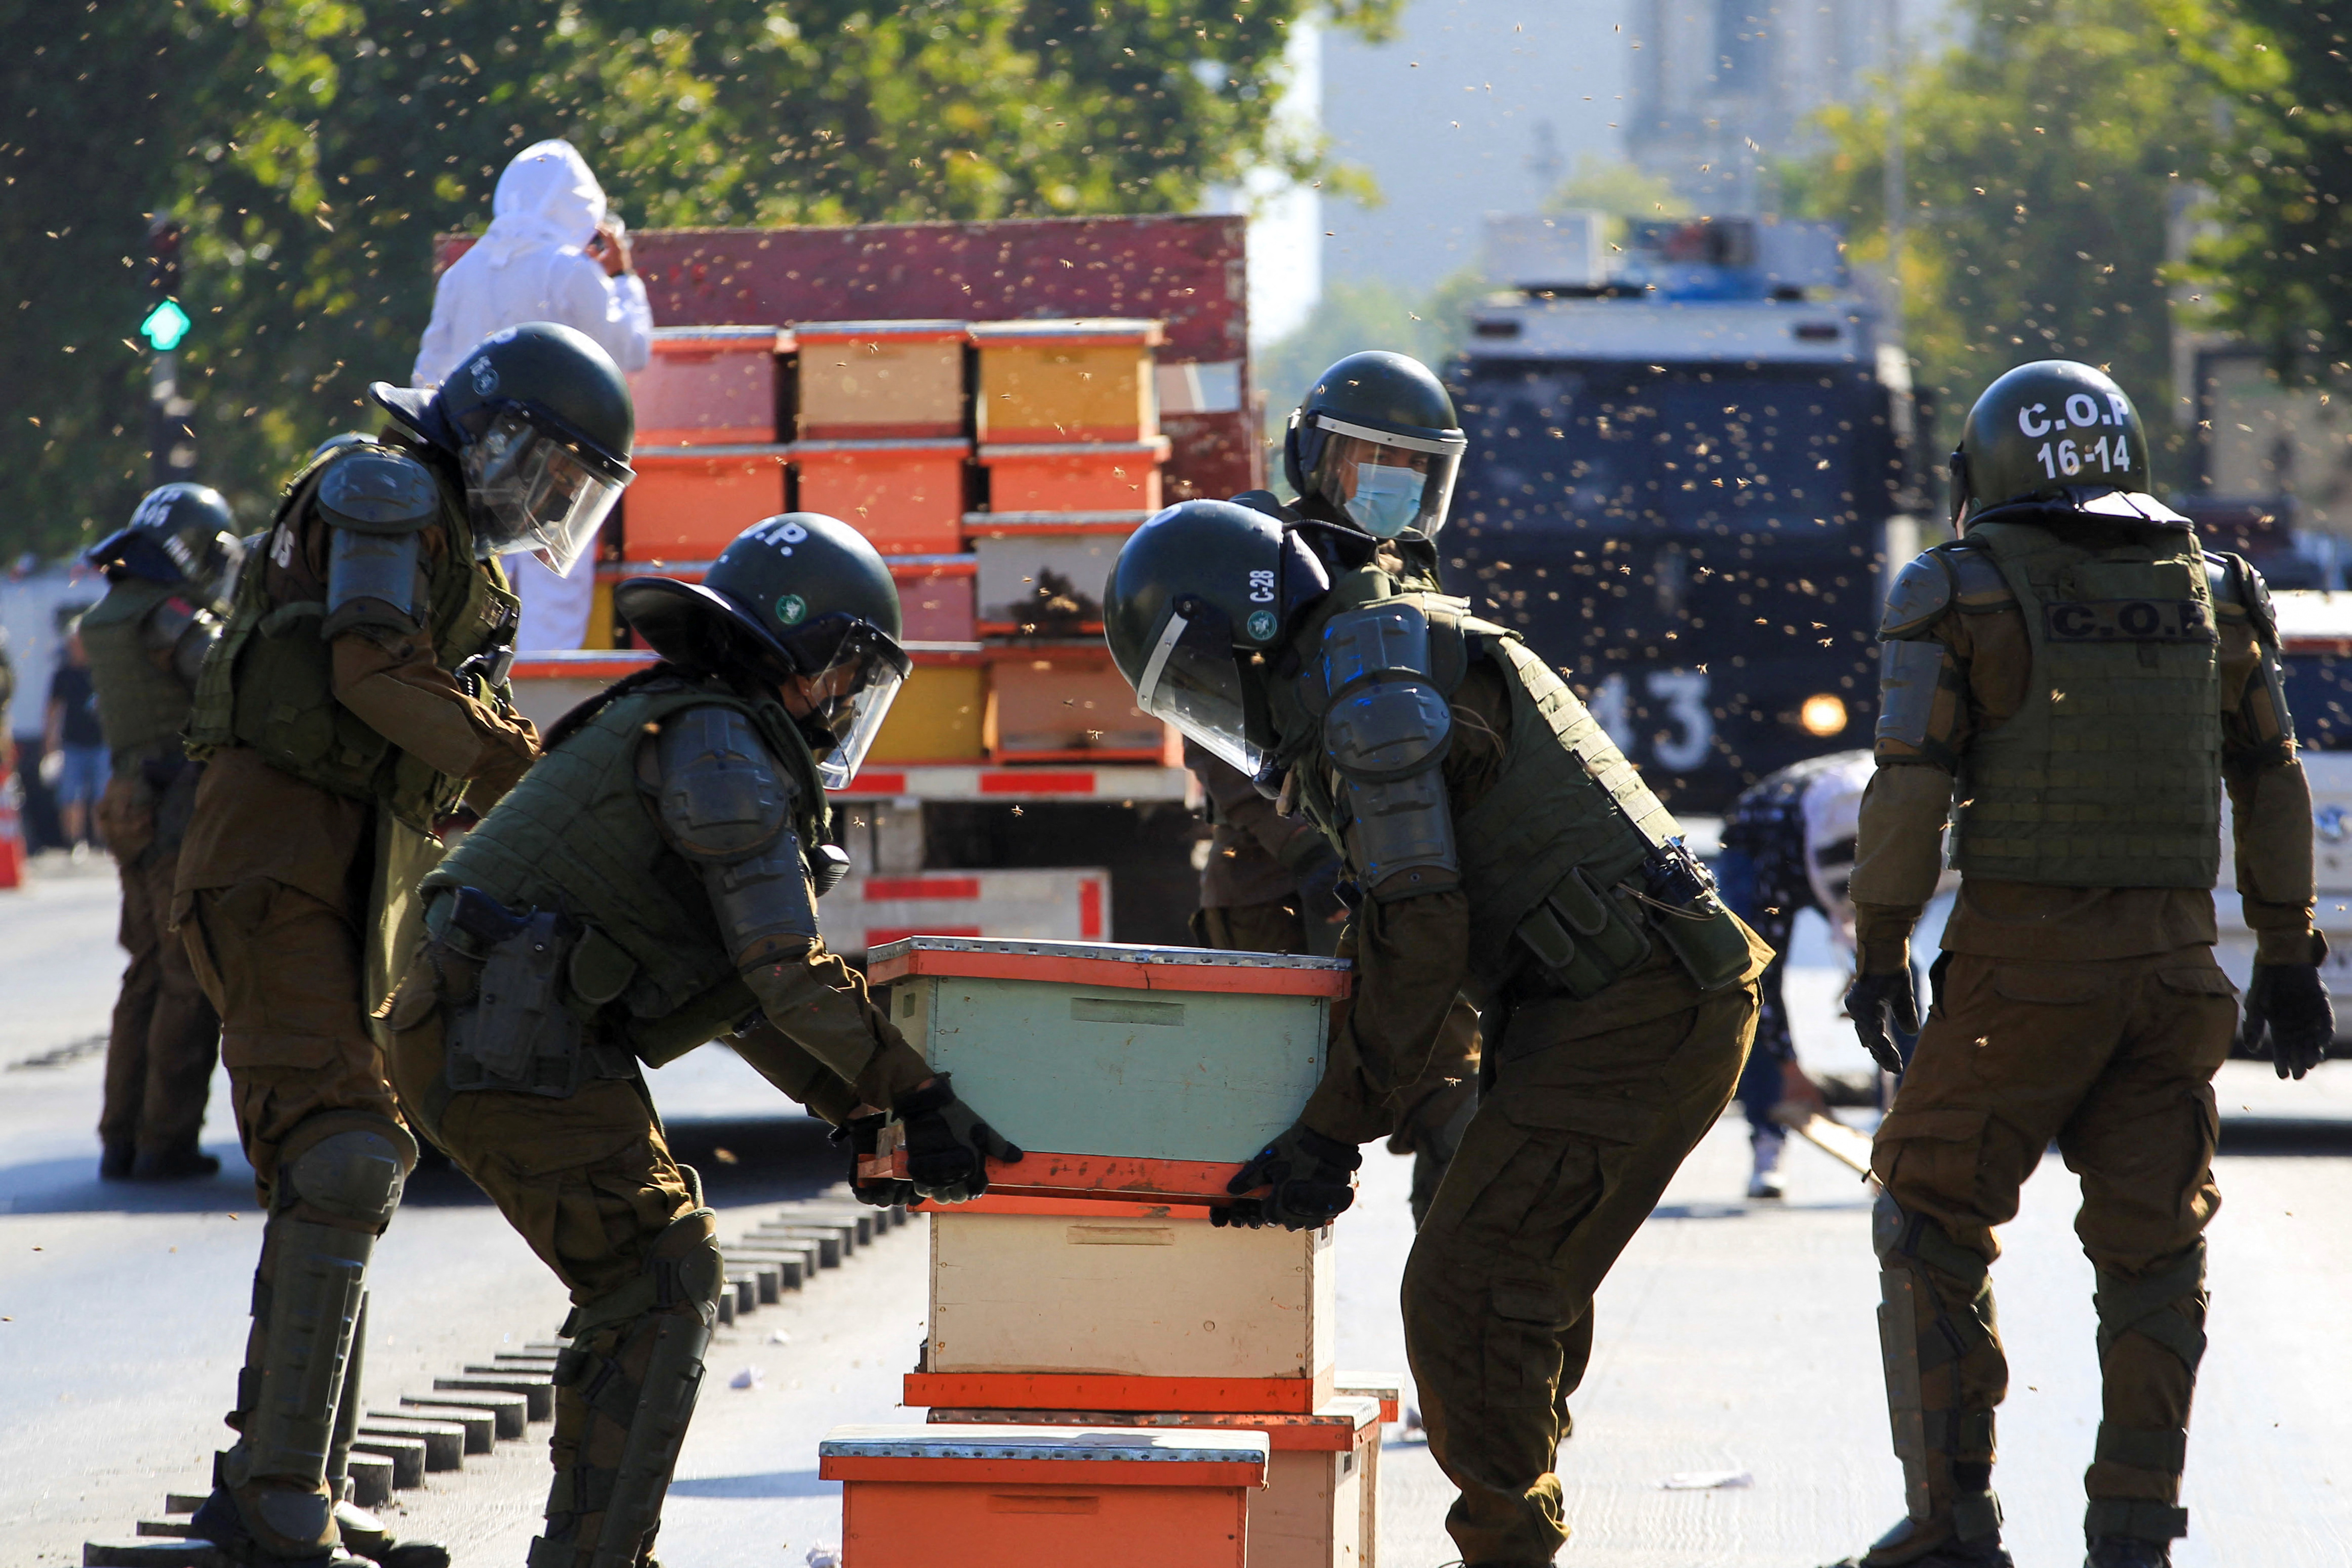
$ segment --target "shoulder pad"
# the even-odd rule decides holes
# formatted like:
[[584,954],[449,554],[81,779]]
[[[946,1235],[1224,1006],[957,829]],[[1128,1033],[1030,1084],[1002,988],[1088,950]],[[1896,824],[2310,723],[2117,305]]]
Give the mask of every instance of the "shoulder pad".
[[1430,623],[1420,607],[1409,602],[1390,602],[1344,611],[1328,620],[1322,634],[1321,663],[1324,691],[1335,697],[1355,682],[1386,672],[1424,676],[1430,673]]
[[1300,521],[1298,514],[1285,506],[1272,491],[1262,489],[1247,489],[1231,497],[1232,502],[1259,512],[1286,524],[1295,524]]
[[331,525],[368,533],[413,533],[434,521],[439,510],[439,489],[429,470],[412,458],[381,447],[354,447],[332,459],[320,477],[317,492],[318,508]]
[[2219,618],[2247,618],[2262,641],[2275,647],[2278,641],[2275,613],[2264,578],[2250,561],[2234,553],[2206,552],[2208,578]]
[[1891,585],[1884,606],[1880,629],[1881,637],[1898,637],[1912,635],[1935,624],[1949,608],[1954,588],[1953,574],[1941,552],[1933,550],[1921,553],[1901,570]]
[[1982,549],[1959,542],[1935,548],[1951,568],[1954,586],[1954,607],[1966,614],[2013,605],[2016,597],[1991,555]]
[[789,779],[759,738],[748,716],[731,707],[714,705],[677,712],[664,723],[657,742],[658,811],[673,842],[689,859],[729,864],[761,852],[790,828],[794,793]]

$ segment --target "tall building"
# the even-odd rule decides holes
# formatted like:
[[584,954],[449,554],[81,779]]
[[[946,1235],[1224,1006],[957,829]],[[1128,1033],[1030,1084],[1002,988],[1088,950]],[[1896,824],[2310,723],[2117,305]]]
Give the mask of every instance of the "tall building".
[[1944,8],[1941,0],[1630,0],[1633,33],[1631,111],[1624,122],[1626,153],[1640,167],[1665,177],[1702,212],[1770,212],[1776,206],[1771,164],[1811,150],[1808,118],[1828,104],[1863,100],[1880,90],[1897,46],[1913,56]]

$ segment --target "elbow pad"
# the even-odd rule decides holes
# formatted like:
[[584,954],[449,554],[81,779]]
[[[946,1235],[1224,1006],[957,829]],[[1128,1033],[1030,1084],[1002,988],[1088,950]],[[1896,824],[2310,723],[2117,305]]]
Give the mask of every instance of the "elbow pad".
[[749,718],[730,707],[688,709],[667,722],[657,742],[658,813],[675,848],[699,868],[730,957],[740,968],[806,947],[818,937],[815,905],[798,835],[793,828],[794,790],[756,734]]

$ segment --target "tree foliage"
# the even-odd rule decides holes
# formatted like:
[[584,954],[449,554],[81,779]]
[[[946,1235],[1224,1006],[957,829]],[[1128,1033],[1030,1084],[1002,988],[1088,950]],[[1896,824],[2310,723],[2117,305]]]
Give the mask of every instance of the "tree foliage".
[[2352,6],[2336,0],[2237,0],[2233,12],[2182,39],[2186,55],[2222,95],[2230,112],[2204,176],[2214,196],[2203,214],[2210,232],[2194,256],[2200,289],[2212,300],[2212,320],[2263,347],[2279,369],[2343,373],[2352,360]]
[[[2171,314],[2167,279],[2168,225],[2210,154],[2210,90],[2182,53],[2183,34],[2205,24],[2190,0],[1969,0],[1959,24],[1965,42],[1913,69],[1901,94],[1906,210],[1901,275],[1905,338],[1947,441],[1979,390],[2006,368],[2035,358],[2069,357],[2105,366],[2135,399],[2157,443],[2159,474],[2179,448],[2169,362]],[[1786,190],[1811,215],[1846,222],[1858,269],[1884,271],[1886,251],[1884,183],[1887,125],[1883,100],[1825,110],[1826,152],[1788,174]]]
[[0,316],[0,370],[12,392],[0,436],[8,549],[58,549],[116,523],[144,487],[144,350],[131,333],[145,310],[143,238],[148,214],[167,211],[188,224],[184,300],[197,323],[182,353],[206,477],[251,514],[263,510],[288,464],[312,442],[362,418],[365,382],[404,377],[430,308],[430,237],[486,224],[495,176],[515,150],[549,135],[572,139],[632,225],[811,223],[1191,210],[1206,186],[1269,163],[1296,174],[1324,172],[1322,149],[1285,133],[1274,118],[1289,29],[1315,11],[1376,38],[1391,26],[1396,0],[702,0],[688,8],[641,0],[0,0],[9,53],[0,68],[0,237],[19,296]]

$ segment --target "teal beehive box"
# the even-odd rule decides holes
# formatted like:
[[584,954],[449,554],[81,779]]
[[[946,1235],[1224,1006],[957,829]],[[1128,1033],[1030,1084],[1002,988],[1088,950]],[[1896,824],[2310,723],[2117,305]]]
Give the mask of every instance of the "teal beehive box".
[[1028,1155],[992,1172],[992,1191],[1221,1196],[1234,1170],[1296,1121],[1323,1072],[1332,1003],[1348,994],[1351,965],[1330,959],[1194,949],[917,936],[873,949],[868,978],[887,990],[891,1019],[934,1068],[953,1074],[956,1094]]

